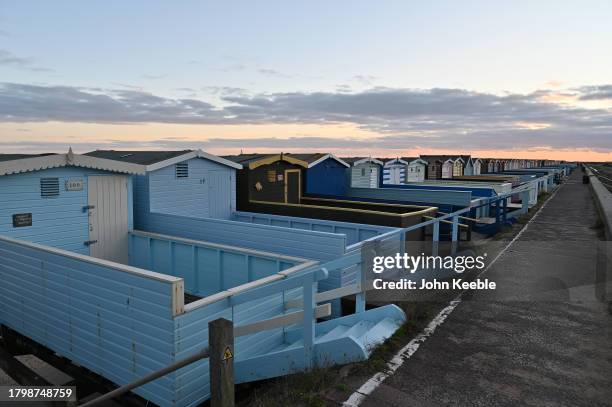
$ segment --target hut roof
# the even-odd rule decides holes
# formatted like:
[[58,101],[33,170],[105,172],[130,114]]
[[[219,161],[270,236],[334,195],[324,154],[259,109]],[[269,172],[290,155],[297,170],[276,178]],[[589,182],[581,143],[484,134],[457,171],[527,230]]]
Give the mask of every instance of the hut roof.
[[47,156],[51,155],[55,155],[57,153],[43,153],[39,154],[0,154],[0,162],[17,160],[20,159],[31,158]]
[[367,162],[371,162],[382,166],[384,165],[384,163],[378,159],[370,157],[342,157],[342,160],[351,165],[352,166]]
[[329,153],[288,153],[290,156],[306,162],[308,163],[308,168],[315,166],[329,158],[333,159],[341,164],[346,167],[350,167],[350,165],[338,157],[333,154]]
[[96,150],[85,154],[88,156],[109,159],[122,162],[126,162],[136,164],[145,165],[147,171],[152,171],[194,158],[204,158],[236,169],[240,169],[243,167],[233,162],[225,159],[205,152],[201,150],[158,151],[137,151],[115,150]]
[[289,154],[279,153],[281,154],[244,154],[228,156],[224,156],[223,158],[237,163],[250,169],[254,169],[260,166],[270,164],[277,161],[284,161],[307,168],[309,167],[308,162],[299,159]]
[[108,159],[89,156],[86,155],[74,154],[70,148],[67,154],[10,154],[2,155],[0,162],[0,176],[41,170],[46,169],[66,167],[79,167],[131,174],[144,174],[146,170],[145,166],[131,163],[124,163]]

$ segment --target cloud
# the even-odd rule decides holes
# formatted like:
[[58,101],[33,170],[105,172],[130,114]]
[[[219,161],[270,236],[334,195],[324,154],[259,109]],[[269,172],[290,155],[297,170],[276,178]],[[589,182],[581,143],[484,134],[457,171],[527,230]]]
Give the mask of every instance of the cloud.
[[[252,124],[328,124],[349,123],[378,134],[380,138],[368,140],[323,138],[315,135],[290,137],[281,139],[263,138],[255,139],[208,139],[203,142],[246,147],[267,146],[272,148],[308,146],[335,148],[359,145],[390,149],[427,148],[483,149],[566,148],[591,148],[600,151],[612,151],[612,109],[586,108],[543,100],[546,90],[525,94],[507,94],[503,95],[449,88],[419,89],[374,88],[358,92],[299,92],[260,94],[249,94],[233,88],[206,88],[218,92],[222,106],[193,98],[169,98],[138,90],[95,90],[63,86],[45,86],[5,83],[0,85],[0,122],[41,122],[48,121],[102,123],[161,123],[231,125]],[[581,97],[606,94],[610,85],[580,88]]]
[[4,49],[0,49],[0,65],[11,66],[29,70],[35,72],[51,72],[54,70],[49,68],[37,66],[32,58],[26,58],[17,56],[11,52]]
[[268,68],[261,68],[257,69],[257,72],[263,75],[275,77],[280,78],[290,78],[291,76],[292,75],[285,74],[276,70]]
[[595,100],[599,100],[612,99],[612,85],[603,85],[599,86],[587,86],[578,88],[579,93],[581,93],[580,100],[586,100],[584,101]]
[[378,79],[378,77],[370,75],[355,75],[354,77],[353,75],[353,80],[358,82],[362,84],[363,85],[371,85],[372,83]]
[[6,50],[0,49],[0,64],[5,65],[11,65],[24,66],[32,63],[31,59],[18,57],[12,53]]
[[237,87],[221,86],[207,86],[200,88],[204,91],[216,95],[238,95],[247,96],[251,94],[251,92],[244,88]]

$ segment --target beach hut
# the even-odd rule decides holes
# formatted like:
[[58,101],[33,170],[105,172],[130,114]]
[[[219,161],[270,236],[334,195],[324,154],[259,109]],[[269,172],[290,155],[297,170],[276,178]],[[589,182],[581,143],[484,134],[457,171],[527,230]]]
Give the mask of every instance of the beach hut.
[[344,195],[347,187],[347,177],[346,173],[350,165],[346,162],[332,154],[327,153],[295,154],[291,153],[286,155],[307,163],[308,167],[303,172],[303,184],[305,188],[303,192],[307,194],[337,195],[338,196]]
[[381,185],[382,171],[384,164],[382,161],[371,157],[350,157],[341,159],[351,165],[350,172],[350,186],[360,188],[377,188]]
[[205,152],[201,150],[157,151],[96,150],[85,154],[89,156],[146,166],[146,175],[134,177],[134,201],[137,215],[144,212],[152,212],[183,216],[228,219],[236,209],[236,192],[235,188],[236,170],[242,168],[239,164]]
[[279,153],[281,154],[243,154],[223,157],[244,167],[238,173],[236,178],[237,190],[237,206],[239,210],[246,210],[250,202],[268,202],[299,203],[303,192],[302,172],[309,167],[307,162],[294,157],[289,154]]
[[453,173],[454,169],[454,160],[450,158],[444,160],[442,166],[442,179],[448,179],[452,178]]
[[127,263],[128,259],[127,243],[128,233],[133,224],[132,197],[132,174],[145,174],[143,166],[74,154],[71,150],[66,154],[13,155],[0,154],[0,187],[2,199],[0,199],[0,215],[4,221],[0,223],[0,235],[11,237],[112,261]]
[[417,157],[402,157],[402,161],[403,160],[408,163],[407,170],[406,182],[423,182],[426,177],[428,163],[427,161]]
[[458,176],[462,176],[464,172],[464,166],[466,161],[464,158],[460,157],[455,157],[453,161],[452,174],[453,177]]
[[[453,174],[458,175],[463,175],[463,168],[465,160],[459,156],[441,155],[421,155],[420,158],[427,161],[429,164],[428,170],[429,172],[428,179],[449,179],[453,177]],[[439,173],[437,166],[438,162],[440,165]]]
[[480,174],[484,174],[488,173],[488,170],[489,160],[485,158],[479,158],[480,166]]
[[482,171],[482,161],[478,158],[474,159],[471,159],[472,166],[473,170],[473,175],[481,175]]
[[406,181],[406,173],[408,165],[408,162],[402,159],[398,158],[391,159],[378,159],[384,163],[383,170],[383,184],[404,184]]
[[432,157],[430,158],[426,158],[423,156],[420,158],[427,162],[427,168],[426,179],[433,180],[442,179],[442,171],[443,161],[437,158]]

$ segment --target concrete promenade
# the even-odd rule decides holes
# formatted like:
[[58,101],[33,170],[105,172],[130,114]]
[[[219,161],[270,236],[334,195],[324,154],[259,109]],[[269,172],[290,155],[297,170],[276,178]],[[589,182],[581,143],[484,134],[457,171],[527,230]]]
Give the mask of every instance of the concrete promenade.
[[[592,195],[587,185],[582,184],[580,170],[576,170],[517,238],[482,277],[498,282],[499,290],[470,292],[418,350],[364,400],[362,406],[512,406],[519,405],[542,406],[612,406],[612,316],[596,297],[597,258],[606,244]],[[606,265],[599,263],[599,276]]]

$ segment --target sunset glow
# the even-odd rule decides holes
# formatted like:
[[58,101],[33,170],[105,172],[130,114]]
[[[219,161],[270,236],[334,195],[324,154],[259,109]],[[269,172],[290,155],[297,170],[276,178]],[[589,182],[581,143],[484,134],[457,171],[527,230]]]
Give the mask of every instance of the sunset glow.
[[542,2],[504,8],[503,12],[480,1],[463,4],[460,12],[453,3],[409,5],[404,2],[389,2],[385,8],[351,2],[277,3],[263,7],[247,2],[219,5],[189,0],[181,8],[159,1],[140,2],[89,5],[69,1],[29,7],[20,2],[8,2],[0,11],[0,149],[4,152],[65,151],[69,145],[81,152],[98,148],[163,149],[203,148],[218,155],[247,151],[327,151],[342,155],[406,156],[441,152],[470,154],[478,156],[612,161],[612,54],[607,51],[612,30],[603,8]]

